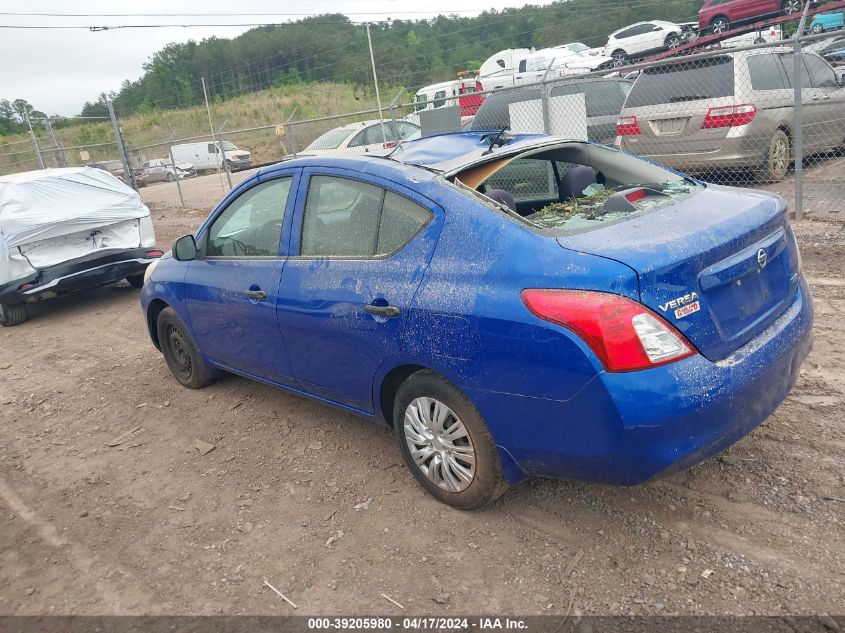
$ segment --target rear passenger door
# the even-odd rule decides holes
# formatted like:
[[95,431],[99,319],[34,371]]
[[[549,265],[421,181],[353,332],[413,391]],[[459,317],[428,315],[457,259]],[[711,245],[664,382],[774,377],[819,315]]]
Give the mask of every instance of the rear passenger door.
[[430,201],[399,184],[348,170],[314,168],[306,170],[292,225],[289,257],[282,275],[276,313],[296,379],[305,391],[366,413],[374,412],[372,388],[376,371],[386,359],[400,352],[406,316],[432,255],[442,225],[442,210]]

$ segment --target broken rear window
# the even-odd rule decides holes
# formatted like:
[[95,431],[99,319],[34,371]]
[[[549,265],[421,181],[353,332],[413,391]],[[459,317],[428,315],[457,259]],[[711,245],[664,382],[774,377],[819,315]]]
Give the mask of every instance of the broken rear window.
[[564,143],[559,147],[494,160],[469,168],[455,176],[455,183],[465,191],[478,197],[487,204],[506,212],[509,216],[534,228],[565,234],[582,232],[642,215],[693,196],[700,190],[701,185],[658,166],[609,148],[581,143]]

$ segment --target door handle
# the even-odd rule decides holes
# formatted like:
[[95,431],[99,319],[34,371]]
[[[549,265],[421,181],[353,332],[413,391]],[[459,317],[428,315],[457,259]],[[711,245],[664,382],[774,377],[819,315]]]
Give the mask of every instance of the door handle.
[[268,295],[266,291],[260,290],[248,290],[244,292],[245,296],[251,299],[257,300],[261,301],[266,299]]
[[387,318],[398,317],[400,314],[400,310],[398,307],[390,305],[384,306],[368,304],[364,306],[364,311],[370,314],[378,316],[389,317]]

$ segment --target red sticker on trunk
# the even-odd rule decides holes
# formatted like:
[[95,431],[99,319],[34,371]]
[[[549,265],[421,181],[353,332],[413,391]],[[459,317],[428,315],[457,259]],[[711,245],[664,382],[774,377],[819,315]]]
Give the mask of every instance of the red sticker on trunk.
[[698,301],[697,301],[682,307],[675,310],[674,314],[676,319],[682,318],[696,312],[700,310],[700,305]]

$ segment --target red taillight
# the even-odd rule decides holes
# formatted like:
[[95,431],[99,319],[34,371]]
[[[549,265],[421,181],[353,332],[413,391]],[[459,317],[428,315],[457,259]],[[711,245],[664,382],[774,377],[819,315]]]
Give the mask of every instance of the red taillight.
[[160,250],[154,249],[152,250],[148,250],[147,249],[146,254],[153,257],[161,257],[164,253]]
[[715,107],[709,109],[702,124],[702,129],[708,129],[746,125],[754,119],[757,111],[755,105],[734,105],[736,106]]
[[650,368],[683,359],[694,354],[694,349],[678,331],[642,304],[618,295],[603,292],[572,290],[526,289],[521,292],[523,303],[538,318],[566,327],[576,333],[594,352],[608,371],[621,372]]
[[383,143],[383,148],[388,149],[386,148],[391,148],[396,146],[396,141],[390,141]]
[[616,128],[616,132],[617,136],[631,136],[638,135],[641,133],[636,116],[629,116],[627,117],[619,117]]
[[23,283],[25,284],[21,284],[18,288],[19,291],[25,291],[30,289],[34,287],[34,285],[29,283]]

